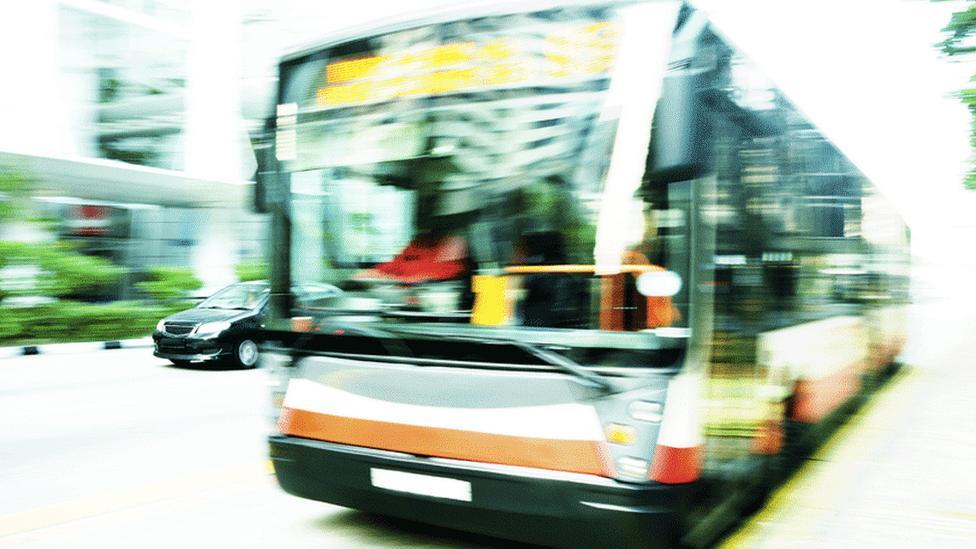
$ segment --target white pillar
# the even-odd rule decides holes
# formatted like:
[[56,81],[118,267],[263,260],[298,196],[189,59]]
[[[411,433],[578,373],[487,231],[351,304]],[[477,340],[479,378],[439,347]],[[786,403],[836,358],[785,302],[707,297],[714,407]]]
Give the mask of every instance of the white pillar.
[[61,99],[66,110],[64,124],[70,132],[70,142],[64,144],[65,148],[62,152],[67,155],[85,157],[96,157],[100,155],[97,145],[97,118],[99,83],[97,72],[99,64],[94,36],[98,28],[92,21],[92,17],[81,11],[69,9],[62,9],[60,15],[60,43],[66,45],[61,49],[59,75],[62,93]]
[[252,174],[242,174],[243,145],[242,140],[243,122],[241,118],[241,8],[239,0],[228,0],[221,2],[193,2],[192,7],[191,39],[188,54],[188,70],[184,148],[185,170],[197,177],[227,180],[239,180]]
[[237,259],[237,239],[234,228],[234,212],[224,208],[195,210],[197,232],[195,236],[195,244],[191,252],[191,262],[194,273],[203,283],[202,292],[209,294],[237,280],[234,269]]

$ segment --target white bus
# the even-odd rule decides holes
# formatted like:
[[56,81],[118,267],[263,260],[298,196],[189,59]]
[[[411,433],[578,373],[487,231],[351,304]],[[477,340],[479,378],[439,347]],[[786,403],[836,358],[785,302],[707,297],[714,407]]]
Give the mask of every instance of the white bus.
[[[262,359],[273,375],[276,428],[269,446],[279,484],[288,493],[372,512],[544,545],[589,546],[709,545],[742,514],[756,507],[796,460],[885,377],[903,342],[908,235],[906,227],[861,173],[700,12],[674,1],[529,3],[452,11],[335,36],[282,59],[273,149],[259,183],[273,219],[272,318],[262,332]],[[307,282],[335,284],[344,293],[311,306],[293,307],[288,289]]]

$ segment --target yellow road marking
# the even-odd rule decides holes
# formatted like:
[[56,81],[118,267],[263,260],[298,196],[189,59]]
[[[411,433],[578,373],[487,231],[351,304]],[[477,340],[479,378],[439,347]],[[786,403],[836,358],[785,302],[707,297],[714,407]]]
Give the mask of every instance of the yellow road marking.
[[[845,442],[851,443],[844,448],[854,451],[856,455],[865,455],[884,431],[880,430],[864,430],[864,423],[875,411],[883,407],[903,405],[902,393],[909,390],[923,378],[917,369],[905,366],[855,414],[831,435],[817,451],[784,483],[773,493],[765,507],[736,532],[721,544],[722,549],[730,549],[763,545],[761,529],[776,518],[796,510],[795,493],[804,489],[804,485],[814,486],[814,477],[822,468],[822,461],[828,461],[829,456],[840,450],[839,445]],[[815,524],[815,518],[808,513],[805,517],[796,517],[796,522],[802,524],[801,530],[806,530]],[[818,499],[818,506],[826,512],[833,508],[829,501]],[[859,429],[865,431],[856,440],[850,436],[851,432]],[[830,491],[836,496],[841,490]],[[847,474],[851,475],[854,471],[849,468]],[[820,492],[820,496],[826,496],[827,492]]]
[[942,515],[953,518],[976,522],[976,513],[972,512],[947,511],[941,513]]
[[108,491],[94,496],[31,510],[0,516],[0,538],[105,514],[180,496],[205,491],[250,479],[260,478],[262,471],[261,464],[251,463],[231,468],[225,468],[126,489]]

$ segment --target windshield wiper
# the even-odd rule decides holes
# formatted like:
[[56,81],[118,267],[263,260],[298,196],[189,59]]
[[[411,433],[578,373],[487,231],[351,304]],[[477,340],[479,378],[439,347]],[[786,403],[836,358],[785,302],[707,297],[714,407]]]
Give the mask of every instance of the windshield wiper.
[[566,372],[578,377],[583,380],[607,393],[614,393],[614,387],[611,382],[604,377],[588,369],[576,362],[556,352],[526,342],[515,340],[505,339],[504,341]]
[[356,322],[345,321],[328,317],[324,317],[323,324],[335,329],[344,331],[377,339],[390,356],[401,356],[412,357],[413,355],[408,346],[399,340],[400,336],[390,331],[374,327],[366,326]]
[[584,381],[587,385],[599,389],[605,393],[615,393],[615,387],[609,380],[574,361],[560,354],[545,348],[526,342],[508,338],[498,337],[476,337],[451,335],[449,338],[482,343],[493,342],[507,344],[515,347],[566,373],[570,374]]
[[[448,339],[482,343],[499,343],[513,346],[551,366],[580,379],[587,385],[608,394],[616,392],[616,388],[609,380],[574,361],[558,353],[527,342],[501,337],[485,337],[463,336],[452,334]],[[408,346],[398,339],[404,333],[386,326],[384,329],[347,321],[327,317],[323,318],[323,328],[327,325],[332,328],[378,339],[390,356],[414,357]]]

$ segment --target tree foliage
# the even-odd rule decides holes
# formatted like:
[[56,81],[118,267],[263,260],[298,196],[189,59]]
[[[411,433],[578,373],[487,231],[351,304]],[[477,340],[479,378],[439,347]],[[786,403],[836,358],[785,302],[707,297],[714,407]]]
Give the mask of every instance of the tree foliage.
[[953,14],[948,25],[943,29],[948,35],[945,40],[940,43],[942,50],[949,55],[965,55],[976,53],[976,45],[966,43],[976,32],[976,2],[970,1],[969,6],[964,10]]
[[[972,57],[976,50],[976,0],[969,0],[966,9],[956,12],[952,16],[948,25],[943,29],[948,35],[939,45],[943,52],[950,56],[963,57]],[[976,87],[971,86],[961,91],[959,95],[960,99],[969,109],[971,115],[970,146],[976,152]],[[968,189],[976,190],[976,158],[973,158],[973,163],[964,180],[964,184]],[[976,82],[976,75],[970,80]]]
[[23,201],[28,194],[30,187],[30,180],[4,166],[0,165],[0,224],[15,220],[22,209],[18,202]]

